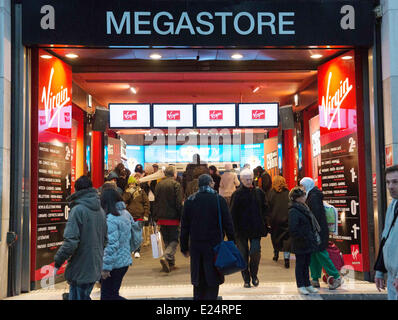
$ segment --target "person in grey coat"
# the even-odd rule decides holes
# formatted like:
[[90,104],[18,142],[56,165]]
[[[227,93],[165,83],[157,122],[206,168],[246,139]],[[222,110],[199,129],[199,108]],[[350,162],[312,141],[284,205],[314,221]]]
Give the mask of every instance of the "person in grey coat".
[[90,300],[90,295],[96,281],[100,281],[102,268],[104,251],[108,241],[107,234],[107,225],[105,213],[101,207],[99,196],[97,190],[93,188],[91,180],[86,176],[81,176],[75,183],[75,193],[71,195],[69,199],[71,210],[64,232],[64,241],[62,245],[58,250],[54,258],[55,262],[55,274],[65,261],[69,260],[65,270],[65,278],[70,287],[69,296],[69,300]]
[[194,287],[194,300],[216,300],[218,295],[219,287],[224,281],[224,276],[219,273],[214,265],[214,252],[213,248],[221,241],[221,230],[219,224],[218,200],[219,201],[222,229],[226,234],[230,241],[234,241],[234,232],[232,220],[225,199],[217,194],[212,188],[214,184],[212,177],[207,174],[202,174],[199,178],[199,191],[192,195],[185,201],[181,224],[181,236],[180,234],[181,251],[185,257],[190,257],[191,282]]

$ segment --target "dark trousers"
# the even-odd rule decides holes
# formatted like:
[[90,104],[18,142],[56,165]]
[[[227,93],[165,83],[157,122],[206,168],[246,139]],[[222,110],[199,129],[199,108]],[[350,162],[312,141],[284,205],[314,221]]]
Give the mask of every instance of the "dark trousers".
[[[258,273],[259,265],[261,258],[261,246],[260,244],[261,238],[253,238],[253,239],[241,237],[237,237],[236,242],[239,250],[243,258],[247,262],[248,268],[242,271],[242,275],[244,282],[250,282],[250,278],[256,278]],[[248,247],[250,242],[250,248]]]
[[296,260],[295,273],[297,286],[298,288],[303,287],[307,287],[311,285],[310,280],[309,269],[311,258],[311,253],[307,254],[296,254]]
[[218,295],[219,291],[219,285],[213,286],[208,286],[206,282],[206,278],[202,261],[200,261],[199,268],[199,285],[193,287],[193,300],[217,300]]
[[78,285],[74,283],[71,283],[70,285],[68,299],[71,300],[91,300],[90,295],[92,290],[95,283],[83,284]]
[[160,228],[160,233],[161,233],[164,245],[164,257],[168,262],[170,266],[174,266],[175,264],[175,256],[179,242],[180,227],[178,226],[161,225]]
[[128,269],[128,265],[127,267],[123,267],[118,269],[115,269],[110,272],[110,276],[106,279],[101,279],[101,300],[126,300],[126,299],[120,296],[119,293],[123,278],[126,273]]

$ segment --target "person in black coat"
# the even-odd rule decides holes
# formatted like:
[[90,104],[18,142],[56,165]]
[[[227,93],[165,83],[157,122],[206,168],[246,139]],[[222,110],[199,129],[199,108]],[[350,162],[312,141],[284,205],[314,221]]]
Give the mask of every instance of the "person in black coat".
[[341,286],[342,280],[340,274],[332,262],[326,249],[328,247],[329,237],[329,232],[323,200],[323,194],[321,190],[315,186],[314,180],[308,177],[305,177],[299,182],[304,188],[307,194],[307,198],[306,203],[316,218],[321,228],[320,234],[321,242],[316,251],[312,254],[310,267],[311,271],[312,285],[315,287],[320,287],[319,280],[322,274],[322,269],[323,267],[329,276],[327,281],[331,290],[335,289]]
[[269,193],[270,216],[271,236],[272,243],[274,250],[274,255],[273,260],[278,262],[279,255],[279,251],[284,251],[284,258],[285,268],[290,268],[290,237],[288,229],[289,191],[287,187],[286,180],[280,175],[274,177],[272,184],[272,189]]
[[260,247],[261,238],[266,236],[268,232],[268,205],[266,202],[265,193],[259,188],[253,186],[253,172],[249,169],[244,169],[240,174],[242,185],[231,195],[231,213],[234,225],[237,246],[243,257],[247,263],[248,268],[242,271],[242,275],[245,288],[250,288],[250,277],[254,286],[258,286],[259,280],[257,276],[261,257],[261,245]]
[[319,235],[320,228],[316,219],[305,203],[306,197],[305,191],[298,187],[294,187],[289,194],[289,198],[291,201],[289,204],[289,231],[291,238],[291,245],[292,251],[296,256],[296,262],[295,273],[297,286],[300,293],[305,295],[319,292],[311,284],[309,274],[309,270],[311,255],[317,248],[320,242]]
[[216,300],[219,292],[219,285],[224,283],[224,276],[219,273],[214,265],[214,247],[223,240],[224,234],[221,234],[219,223],[218,200],[220,206],[222,226],[223,233],[225,233],[229,241],[234,241],[234,231],[226,200],[215,192],[212,188],[214,184],[213,180],[209,174],[202,174],[199,178],[199,191],[188,197],[184,204],[184,208],[181,223],[180,245],[182,254],[186,257],[190,257],[191,282],[194,287],[194,300]]

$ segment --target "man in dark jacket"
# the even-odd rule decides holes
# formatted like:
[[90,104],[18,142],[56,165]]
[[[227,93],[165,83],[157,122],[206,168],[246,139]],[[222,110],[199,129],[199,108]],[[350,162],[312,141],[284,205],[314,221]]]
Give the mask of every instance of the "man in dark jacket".
[[308,177],[305,177],[299,182],[304,188],[307,194],[307,198],[306,203],[316,218],[319,224],[321,229],[320,233],[321,243],[318,248],[318,250],[311,255],[311,262],[310,267],[312,280],[311,282],[313,287],[320,288],[319,278],[321,278],[322,268],[324,268],[329,277],[328,279],[329,289],[333,290],[341,286],[342,280],[340,275],[329,256],[327,250],[329,239],[329,230],[326,218],[325,209],[323,203],[323,194],[321,190],[315,186],[314,180]]
[[189,183],[190,182],[195,178],[193,177],[195,168],[201,167],[206,170],[206,173],[209,173],[208,164],[200,160],[200,155],[198,154],[194,154],[192,163],[190,163],[186,166],[186,170],[183,174],[182,181],[182,185],[184,194]]
[[[239,176],[242,183],[241,187],[234,192],[231,198],[231,213],[234,225],[237,246],[248,265],[248,269],[242,271],[242,275],[244,282],[244,287],[250,288],[250,277],[254,286],[258,286],[259,282],[257,275],[261,256],[261,245],[260,247],[261,238],[266,236],[268,232],[268,206],[265,197],[265,193],[259,188],[253,186],[253,172],[249,169],[244,169]],[[250,241],[250,250],[248,244]]]
[[173,166],[169,166],[164,170],[165,178],[157,184],[155,190],[154,219],[160,227],[160,230],[163,240],[165,246],[164,255],[160,260],[164,272],[169,272],[175,268],[175,255],[179,239],[180,225],[181,213],[182,215],[183,197],[181,187],[179,183],[175,179],[175,169]]
[[219,214],[217,201],[219,201],[222,226],[222,230],[226,233],[228,240],[233,241],[234,237],[233,225],[225,199],[217,194],[212,188],[214,183],[210,175],[204,174],[199,177],[199,191],[190,196],[184,203],[184,211],[181,223],[181,251],[185,257],[191,257],[191,281],[194,287],[194,300],[214,300],[217,298],[220,284],[224,283],[224,277],[218,273],[214,265],[214,253],[213,248],[220,242],[223,237],[219,224]]
[[54,256],[56,272],[68,258],[68,263],[65,270],[65,278],[70,286],[69,300],[90,300],[90,294],[96,281],[99,281],[101,277],[104,249],[108,241],[106,216],[100,204],[100,200],[96,189],[92,187],[92,183],[88,177],[83,176],[75,181],[75,193],[71,195],[69,199],[71,210],[64,232],[64,241],[62,245]]

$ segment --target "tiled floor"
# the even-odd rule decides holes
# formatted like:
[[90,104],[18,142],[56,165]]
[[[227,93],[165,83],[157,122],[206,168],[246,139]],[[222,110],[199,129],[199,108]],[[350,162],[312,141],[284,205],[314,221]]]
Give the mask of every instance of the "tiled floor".
[[[295,263],[294,254],[291,258],[291,268],[284,269],[282,252],[278,263],[272,260],[273,252],[269,237],[262,240],[262,257],[259,272],[260,286],[247,289],[243,287],[243,283],[240,273],[227,276],[225,282],[220,288],[219,294],[223,300],[304,300],[339,299],[385,299],[387,294],[377,292],[374,283],[361,281],[348,277],[340,289],[330,291],[325,284],[321,284],[320,294],[308,296],[302,296],[298,294],[295,282],[294,269]],[[120,294],[129,299],[188,299],[192,297],[192,285],[190,284],[189,259],[184,258],[179,252],[176,256],[176,262],[178,269],[168,274],[160,272],[161,268],[158,258],[153,260],[150,247],[142,247],[141,258],[135,259],[124,279]],[[50,289],[41,289],[7,299],[18,300],[61,300],[63,293],[68,292],[68,286],[65,281],[57,284]],[[92,299],[99,299],[99,287],[94,287],[92,294]]]

